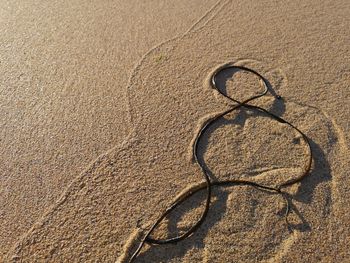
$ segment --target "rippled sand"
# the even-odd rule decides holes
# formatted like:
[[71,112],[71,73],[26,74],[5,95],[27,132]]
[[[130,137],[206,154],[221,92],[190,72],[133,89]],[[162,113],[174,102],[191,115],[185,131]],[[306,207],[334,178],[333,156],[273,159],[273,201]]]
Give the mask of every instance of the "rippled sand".
[[[106,92],[101,106],[95,105],[94,110],[105,109],[117,124],[106,128],[110,136],[117,136],[115,126],[130,132],[119,136],[120,145],[104,140],[105,153],[89,165],[79,163],[74,169],[85,170],[79,176],[43,174],[43,182],[50,181],[50,177],[66,183],[50,185],[47,191],[62,192],[61,197],[49,208],[44,206],[55,197],[42,201],[39,184],[31,181],[27,185],[36,197],[30,203],[19,215],[20,219],[33,206],[38,210],[31,218],[34,224],[18,238],[6,256],[4,261],[43,262],[112,262],[125,260],[140,237],[183,189],[202,180],[202,175],[191,155],[193,140],[202,124],[213,115],[228,108],[232,104],[210,87],[208,77],[217,67],[228,62],[253,68],[268,79],[274,91],[282,96],[284,100],[277,100],[272,95],[259,99],[255,103],[290,121],[307,134],[311,141],[314,158],[312,173],[299,184],[286,189],[292,198],[293,210],[290,219],[293,232],[287,230],[283,216],[284,203],[281,198],[246,186],[215,188],[213,200],[209,215],[203,226],[190,238],[175,245],[145,247],[138,258],[140,262],[345,262],[350,259],[348,250],[350,231],[346,223],[350,221],[348,212],[349,184],[348,172],[349,164],[349,128],[348,124],[350,92],[349,55],[349,5],[344,1],[287,1],[283,3],[259,1],[220,1],[205,8],[197,18],[201,17],[179,35],[158,45],[145,54],[133,71],[125,91],[125,103],[120,107],[119,98],[114,96],[115,104],[104,104],[105,97],[111,99],[105,88],[96,88],[96,92]],[[207,132],[201,150],[201,156],[216,179],[241,178],[272,184],[296,177],[300,174],[306,155],[303,144],[292,130],[263,115],[241,110],[229,116]],[[202,210],[203,194],[197,194],[155,233],[162,237],[182,231],[195,222]],[[221,82],[229,94],[242,100],[255,92],[259,82],[253,75],[239,72]],[[109,122],[102,116],[92,116],[77,116],[84,125],[95,120],[102,125]],[[77,132],[91,134],[84,137],[88,142],[93,129],[76,126]],[[95,85],[108,86],[91,75],[91,80]],[[114,114],[116,105],[127,113]],[[70,145],[65,141],[67,147],[79,147],[79,140]],[[12,221],[11,226],[33,224]],[[23,186],[18,180],[10,179],[19,187]],[[83,157],[87,159],[94,155],[90,153]],[[61,161],[70,165],[67,157]],[[94,96],[86,94],[86,101]],[[69,105],[75,108],[74,99]],[[114,59],[109,65],[116,65]]]

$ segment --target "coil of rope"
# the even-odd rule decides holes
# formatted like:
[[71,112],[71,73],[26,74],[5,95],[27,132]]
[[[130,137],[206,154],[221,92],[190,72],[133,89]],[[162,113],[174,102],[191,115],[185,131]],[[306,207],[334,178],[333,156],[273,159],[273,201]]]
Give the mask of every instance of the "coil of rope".
[[[267,80],[260,74],[256,71],[247,67],[227,64],[214,71],[211,77],[211,86],[227,99],[237,104],[227,110],[218,114],[207,121],[201,128],[196,136],[193,146],[193,152],[194,160],[200,168],[204,178],[204,182],[200,183],[195,187],[190,189],[174,201],[159,217],[146,233],[135,251],[129,259],[129,263],[134,262],[145,244],[158,245],[176,243],[189,237],[202,225],[206,218],[210,208],[211,199],[213,186],[220,187],[239,185],[246,185],[278,194],[282,196],[286,204],[285,214],[284,215],[287,225],[289,225],[288,221],[288,217],[290,210],[290,204],[285,192],[282,189],[295,184],[301,181],[310,173],[313,156],[309,139],[301,130],[289,122],[261,107],[249,104],[252,101],[266,95],[269,90],[269,85]],[[205,169],[205,165],[198,156],[199,148],[199,142],[205,132],[218,120],[228,114],[241,108],[244,108],[264,113],[273,119],[294,129],[299,134],[306,144],[308,153],[308,157],[306,161],[306,165],[303,173],[299,176],[277,186],[270,186],[246,180],[238,179],[234,179],[222,181],[211,181],[208,171]],[[204,210],[197,222],[193,225],[184,233],[172,238],[164,239],[156,239],[151,237],[152,233],[167,215],[186,200],[196,193],[206,189],[206,197]],[[264,88],[263,92],[247,99],[242,102],[227,95],[217,87],[217,78],[218,74],[228,69],[244,71],[256,75],[262,81]],[[279,95],[274,95],[277,99],[281,99]]]

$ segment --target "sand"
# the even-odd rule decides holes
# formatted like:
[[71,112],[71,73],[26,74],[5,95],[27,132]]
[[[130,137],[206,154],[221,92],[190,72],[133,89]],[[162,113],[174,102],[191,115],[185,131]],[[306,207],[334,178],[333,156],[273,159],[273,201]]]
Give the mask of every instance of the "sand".
[[86,1],[63,1],[55,3],[44,1],[0,1],[0,62],[1,108],[0,123],[1,127],[0,182],[0,259],[21,235],[25,233],[58,198],[71,181],[99,156],[114,146],[120,144],[130,132],[132,126],[127,105],[126,89],[129,77],[135,64],[153,46],[186,30],[216,2],[208,1],[200,6],[195,2],[179,1],[175,4],[171,1],[156,1],[146,4],[140,1],[118,1],[102,3],[93,3]]
[[[130,250],[150,225],[184,188],[202,181],[202,175],[191,155],[193,140],[198,130],[208,118],[232,105],[209,86],[208,78],[215,68],[228,62],[253,68],[265,76],[283,100],[276,100],[271,94],[255,103],[283,117],[305,132],[310,139],[314,157],[312,173],[299,184],[287,189],[292,198],[293,210],[290,219],[293,232],[289,233],[282,215],[284,204],[280,197],[245,186],[215,189],[211,210],[203,226],[190,238],[175,245],[150,247],[146,246],[138,258],[137,262],[347,262],[350,258],[348,247],[350,243],[348,204],[349,192],[349,118],[350,111],[349,28],[350,5],[343,1],[287,1],[283,3],[264,1],[220,1],[200,13],[182,33],[158,45],[146,53],[131,73],[124,99],[116,98],[108,104],[105,99],[109,97],[106,79],[90,74],[91,84],[85,78],[79,77],[85,85],[102,85],[95,92],[105,92],[100,104],[94,104],[93,110],[106,110],[116,123],[105,129],[108,134],[115,136],[116,127],[123,127],[126,131],[117,138],[121,143],[117,145],[106,139],[104,143],[104,151],[91,165],[86,164],[93,154],[85,153],[86,163],[81,164],[81,157],[74,156],[77,165],[73,168],[65,149],[82,147],[86,152],[101,142],[86,146],[80,143],[79,132],[85,134],[86,141],[100,137],[93,125],[109,123],[102,115],[95,116],[84,109],[85,115],[81,114],[71,123],[76,133],[68,132],[73,139],[65,141],[66,148],[57,147],[67,155],[60,160],[72,171],[83,170],[79,175],[43,174],[41,178],[45,184],[30,177],[23,181],[10,177],[14,186],[4,184],[5,193],[12,198],[5,207],[3,229],[8,225],[20,233],[14,236],[5,233],[10,248],[4,257],[4,262],[117,262],[128,257]],[[201,155],[216,179],[241,178],[272,184],[296,177],[300,174],[306,155],[304,146],[291,129],[265,116],[242,110],[234,113],[208,132],[202,146]],[[191,225],[202,211],[203,194],[197,194],[156,232],[157,236],[165,236],[168,228],[173,235]],[[223,82],[229,93],[241,99],[255,92],[259,83],[251,74],[236,73],[233,78]],[[67,100],[70,86],[66,81],[67,89],[58,100],[72,107],[73,113],[78,104]],[[97,61],[93,66],[116,65],[107,53],[104,58],[110,62]],[[23,199],[29,204],[24,208],[17,195],[29,192]],[[10,153],[3,152],[2,156],[14,161]],[[48,201],[43,189],[54,195]],[[40,139],[38,144],[50,148],[49,144]],[[85,94],[87,102],[94,95]],[[53,88],[47,95],[56,96]],[[7,131],[8,140],[15,134]],[[31,122],[34,114],[35,110],[27,118]],[[117,106],[126,113],[113,110]],[[88,51],[79,48],[82,56]],[[50,115],[44,114],[42,119],[49,119]],[[53,114],[57,116],[60,111],[56,108]],[[108,75],[108,69],[99,69]],[[130,126],[123,125],[128,118]],[[22,164],[23,170],[28,170],[28,166]],[[37,101],[32,94],[28,99]],[[33,148],[37,155],[41,149]],[[24,176],[17,171],[18,179]],[[52,180],[65,182],[53,184]],[[48,109],[54,110],[54,102]],[[19,170],[21,164],[13,164]],[[90,39],[99,39],[95,34]],[[106,35],[115,33],[111,29]]]

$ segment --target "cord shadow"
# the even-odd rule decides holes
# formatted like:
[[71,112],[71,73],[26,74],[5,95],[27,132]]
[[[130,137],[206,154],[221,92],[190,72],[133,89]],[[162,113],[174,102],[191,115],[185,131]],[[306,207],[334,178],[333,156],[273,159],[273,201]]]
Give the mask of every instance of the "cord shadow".
[[[218,187],[213,187],[212,201],[208,215],[202,226],[191,236],[185,240],[178,242],[182,245],[175,244],[161,245],[150,245],[137,257],[136,262],[168,262],[175,258],[180,258],[186,255],[187,251],[194,249],[203,249],[205,245],[205,238],[212,227],[222,219],[227,209],[227,200],[230,192],[224,188]],[[309,138],[313,154],[313,167],[310,174],[301,182],[296,194],[286,194],[289,200],[295,200],[308,205],[312,202],[314,192],[316,188],[320,183],[331,180],[330,166],[322,149],[319,145]],[[212,125],[203,135],[199,142],[199,147],[198,160],[207,172],[211,180],[218,180],[207,165],[204,158],[204,155],[208,148],[210,135],[217,129],[226,125],[238,125],[243,127],[247,119],[251,116],[256,116],[270,118],[266,113],[239,108],[240,113],[232,118],[221,118]],[[167,223],[167,232],[172,234],[167,237],[176,236],[185,231],[184,227],[179,226],[179,222],[203,204],[205,199],[205,189],[195,194],[173,211],[166,217]],[[311,231],[311,227],[307,220],[292,202],[290,202],[290,209],[298,218],[299,223],[289,223],[288,227],[291,231],[296,230],[303,232]],[[278,116],[282,116],[286,111],[285,103],[274,91],[270,82],[266,81],[268,84],[268,91],[276,98],[268,110]],[[226,80],[233,77],[234,73],[240,71],[236,69],[229,69],[218,75],[217,81],[219,89],[227,96]],[[327,204],[331,205],[332,200],[330,199]],[[196,212],[197,216],[203,210]],[[279,215],[283,217],[282,211]],[[191,218],[194,222],[196,220]]]
[[[226,209],[226,203],[228,198],[229,192],[213,186],[213,193],[212,198],[215,201],[212,201],[208,216],[202,226],[191,236],[184,240],[179,242],[179,244],[155,245],[148,246],[147,250],[139,255],[135,262],[142,263],[150,262],[159,263],[170,262],[173,259],[183,257],[186,253],[192,249],[203,249],[205,245],[204,240],[207,235],[209,230],[224,216]],[[168,225],[168,231],[174,235],[180,234],[177,223],[186,213],[199,206],[196,205],[203,203],[205,199],[205,191],[201,191],[184,202],[182,209],[176,208],[167,218],[171,221]],[[182,211],[175,211],[180,210]]]

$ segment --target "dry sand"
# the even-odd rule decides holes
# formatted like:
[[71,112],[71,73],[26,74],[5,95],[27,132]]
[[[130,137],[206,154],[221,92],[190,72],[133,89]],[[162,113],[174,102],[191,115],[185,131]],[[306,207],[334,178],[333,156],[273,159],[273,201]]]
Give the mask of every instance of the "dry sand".
[[[62,195],[50,208],[42,207],[49,203],[40,199],[43,187],[39,182],[12,180],[16,190],[11,192],[6,184],[4,188],[9,196],[28,191],[37,198],[25,197],[28,204],[13,221],[3,221],[7,224],[29,226],[22,217],[30,208],[37,209],[28,217],[35,223],[20,237],[5,256],[5,262],[114,262],[128,255],[129,250],[138,238],[181,191],[190,185],[202,181],[202,176],[191,155],[191,144],[199,128],[210,116],[230,107],[230,103],[209,87],[208,78],[213,70],[223,63],[229,62],[250,67],[264,75],[283,100],[279,102],[271,95],[254,103],[285,118],[305,132],[311,140],[314,159],[312,173],[299,184],[287,189],[292,197],[293,211],[290,217],[293,233],[288,232],[281,213],[285,205],[281,198],[246,186],[215,189],[211,210],[203,226],[190,238],[175,245],[156,247],[145,246],[137,262],[346,262],[350,260],[348,248],[350,244],[349,185],[349,160],[350,70],[349,66],[350,6],[346,1],[287,1],[283,3],[263,1],[219,1],[215,6],[202,12],[203,16],[183,34],[159,45],[147,53],[133,71],[127,89],[126,106],[120,106],[119,97],[107,103],[108,91],[101,100],[102,105],[93,105],[95,110],[103,108],[113,117],[117,102],[120,109],[128,109],[132,131],[121,144],[113,148],[109,139],[104,141],[104,149],[110,148],[78,176],[43,174],[41,177],[66,182],[43,188]],[[293,131],[263,115],[242,110],[234,113],[208,132],[202,146],[201,155],[216,179],[241,178],[272,184],[293,178],[299,175],[305,159],[304,146]],[[173,234],[191,225],[201,212],[202,194],[198,194],[157,231],[157,235],[164,236],[169,228]],[[259,83],[251,74],[237,73],[225,83],[228,93],[241,99],[255,92]],[[100,134],[87,125],[97,119],[101,126],[109,120],[90,115],[84,108],[85,115],[76,117],[83,124],[73,125],[76,133],[69,138],[75,138],[82,132],[88,142],[92,132],[97,138]],[[91,84],[79,76],[84,85],[102,85],[95,92],[105,92],[109,82],[99,82],[101,77],[90,76]],[[67,81],[67,91],[61,95],[61,101],[75,109],[75,101],[66,102],[68,94],[73,94]],[[4,208],[3,215],[14,215],[19,203]],[[118,110],[114,127],[123,127],[123,112]],[[85,152],[95,146],[74,145],[67,140],[63,152],[70,147],[83,147]],[[106,53],[106,61],[97,61],[93,66],[117,63]],[[14,157],[4,151],[2,158],[9,158],[14,163]],[[69,167],[69,156],[61,160]],[[86,153],[83,158],[93,158],[92,153]],[[79,49],[82,57],[88,49]],[[37,144],[50,147],[43,140]],[[54,89],[46,92],[55,97]],[[107,129],[113,138],[115,130]],[[87,101],[94,95],[85,94]],[[70,181],[70,185],[65,189],[60,189]],[[115,34],[112,29],[106,35]],[[79,163],[71,171],[78,169]]]
[[142,1],[102,1],[94,3],[87,1],[0,1],[0,68],[1,108],[0,123],[1,128],[0,179],[0,259],[21,235],[25,233],[62,193],[69,183],[83,171],[92,161],[112,147],[121,143],[129,133],[131,126],[126,94],[126,89],[129,77],[136,62],[153,46],[186,30],[217,1],[213,0],[199,6],[197,0],[190,3],[186,1],[153,1],[146,4]]

